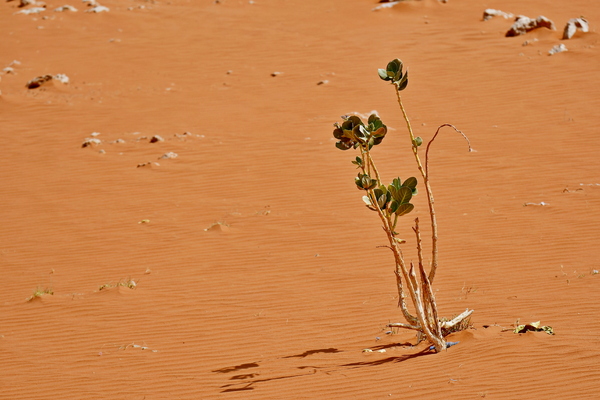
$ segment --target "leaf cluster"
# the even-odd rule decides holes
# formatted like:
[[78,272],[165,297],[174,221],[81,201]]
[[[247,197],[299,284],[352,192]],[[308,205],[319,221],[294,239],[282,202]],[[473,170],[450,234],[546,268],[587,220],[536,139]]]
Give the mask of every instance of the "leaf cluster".
[[[414,205],[410,203],[412,196],[417,194],[417,178],[411,177],[402,182],[399,176],[393,180],[389,186],[381,185],[373,190],[374,199],[381,210],[389,216],[395,215],[397,217],[407,214],[414,209]],[[363,199],[369,209],[376,211],[375,206],[369,196],[364,196]]]
[[381,143],[387,133],[387,128],[376,114],[371,114],[366,124],[357,116],[342,116],[343,121],[341,125],[337,123],[334,124],[333,136],[338,140],[336,147],[342,150],[361,147],[366,150],[370,150],[372,147]]
[[388,63],[386,69],[378,69],[379,76],[382,80],[389,81],[396,86],[398,91],[401,91],[407,88],[408,82],[408,71],[403,74],[403,65],[402,61],[398,59],[394,59]]

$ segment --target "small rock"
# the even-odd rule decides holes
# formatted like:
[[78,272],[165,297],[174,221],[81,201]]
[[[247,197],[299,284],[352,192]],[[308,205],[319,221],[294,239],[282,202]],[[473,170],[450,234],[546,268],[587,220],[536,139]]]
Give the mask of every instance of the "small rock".
[[569,20],[564,28],[563,35],[562,39],[570,39],[575,33],[579,28],[583,32],[589,32],[589,26],[587,20],[582,17],[580,18],[574,18]]
[[53,10],[56,12],[62,12],[66,11],[77,12],[78,10],[74,7],[70,5],[64,5]]
[[64,84],[68,84],[69,82],[69,77],[64,74],[57,74],[53,76],[53,79],[57,80],[63,83]]
[[152,168],[158,166],[160,166],[160,164],[155,162],[149,162],[151,161],[144,163],[137,164],[137,168],[145,167],[146,168]]
[[514,16],[513,14],[494,9],[485,9],[483,15],[483,20],[486,21],[496,16],[500,16],[506,19],[513,18]]
[[317,81],[317,85],[322,85],[327,84],[330,82],[327,80],[322,80],[318,82]]
[[164,140],[165,139],[158,135],[154,135],[150,140],[150,143],[163,142]]
[[20,8],[22,8],[30,5],[42,7],[45,7],[45,3],[41,2],[37,2],[34,0],[20,0],[20,4],[17,6]]
[[108,12],[111,10],[107,7],[98,5],[98,6],[93,7],[85,11],[87,13],[95,13]]
[[[551,55],[562,52],[567,51],[569,51],[568,50],[565,45],[561,43],[561,44],[555,46],[550,50],[549,51],[549,55]],[[541,205],[545,205],[542,201]]]
[[100,135],[102,133],[96,132],[94,132],[90,134],[92,137],[95,137]]
[[117,139],[111,142],[111,143],[115,143],[117,144],[121,143],[125,143],[125,140],[118,138],[120,139]]
[[177,154],[173,152],[168,152],[161,156],[159,159],[173,159],[178,157],[178,154]]
[[90,146],[97,145],[101,144],[101,140],[96,138],[86,138],[83,143],[82,146],[82,148],[88,147]]
[[284,73],[277,71],[274,72],[273,73],[272,71],[271,76],[274,77],[278,76]]
[[532,40],[527,40],[521,44],[523,45],[521,46],[527,46],[532,44],[533,43],[538,41],[537,37]]
[[400,3],[401,1],[402,0],[396,1],[389,1],[385,0],[387,1],[379,1],[379,3],[385,3],[373,8],[371,11],[376,11],[387,8],[390,8]]
[[24,15],[40,13],[46,10],[46,8],[42,7],[35,7],[28,9],[24,9],[17,12],[14,14],[26,14]]
[[539,16],[535,19],[531,19],[525,16],[517,16],[515,22],[505,35],[507,37],[512,37],[526,34],[528,32],[534,29],[545,27],[552,30],[556,30],[555,26],[553,22],[547,18],[543,16]]
[[3,70],[4,73],[7,74],[14,74],[14,68],[10,67],[5,67]]
[[29,81],[26,85],[27,89],[32,89],[37,88],[50,81],[53,79],[52,75],[42,75],[44,76],[39,76]]

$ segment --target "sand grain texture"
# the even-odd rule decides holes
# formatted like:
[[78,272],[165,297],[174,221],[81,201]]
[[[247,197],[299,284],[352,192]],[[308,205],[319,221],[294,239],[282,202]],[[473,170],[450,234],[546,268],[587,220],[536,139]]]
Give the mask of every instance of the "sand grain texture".
[[[8,399],[434,399],[589,399],[597,397],[600,350],[600,290],[598,228],[600,224],[599,49],[600,4],[593,0],[547,1],[412,1],[372,13],[374,0],[200,1],[101,1],[111,11],[85,14],[85,4],[72,3],[80,12],[53,12],[63,4],[48,0],[46,12],[21,16],[17,1],[0,3],[0,69],[18,60],[0,82],[1,197],[0,262],[0,399]],[[462,343],[441,354],[429,354],[408,331],[386,336],[384,324],[400,320],[391,258],[376,216],[364,208],[353,182],[352,154],[335,150],[331,126],[343,113],[377,111],[391,130],[375,156],[386,179],[416,175],[403,123],[392,89],[378,79],[376,70],[398,56],[410,69],[411,81],[402,97],[417,134],[428,140],[441,123],[452,123],[468,134],[475,152],[469,153],[459,135],[445,130],[432,149],[431,171],[440,228],[440,267],[434,285],[441,314],[448,316],[474,307],[474,329],[451,336]],[[485,8],[553,20],[558,30],[538,29],[518,38],[503,37],[513,21],[497,18],[482,22]],[[503,332],[518,320],[551,325],[557,334]],[[583,15],[590,23],[590,31],[560,41],[565,22]],[[43,75],[67,74],[69,84],[52,81],[37,89],[24,88],[29,79]],[[408,255],[414,248],[408,216],[402,228]],[[419,195],[413,216],[427,218],[425,196]],[[26,302],[36,288],[51,288],[54,293]],[[569,50],[549,57],[548,50],[562,42]],[[81,148],[94,131],[101,143]],[[136,282],[135,290],[117,285],[130,279]],[[387,352],[362,353],[364,347]],[[166,139],[151,144],[154,134]],[[172,151],[177,158],[159,158]]]

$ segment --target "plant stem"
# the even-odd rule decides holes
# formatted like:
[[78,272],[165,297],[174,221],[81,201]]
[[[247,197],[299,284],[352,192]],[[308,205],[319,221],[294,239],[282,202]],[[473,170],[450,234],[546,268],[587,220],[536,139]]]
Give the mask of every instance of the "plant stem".
[[415,137],[413,133],[412,127],[401,99],[400,93],[394,84],[397,97],[397,100],[404,118],[406,122],[411,141],[412,149],[419,170],[423,178],[427,195],[432,229],[432,255],[431,268],[429,274],[429,282],[432,283],[436,273],[438,262],[438,248],[437,243],[438,237],[438,233],[436,217],[434,206],[434,200],[431,187],[429,182],[428,175],[421,162],[418,152],[418,147],[415,143]]

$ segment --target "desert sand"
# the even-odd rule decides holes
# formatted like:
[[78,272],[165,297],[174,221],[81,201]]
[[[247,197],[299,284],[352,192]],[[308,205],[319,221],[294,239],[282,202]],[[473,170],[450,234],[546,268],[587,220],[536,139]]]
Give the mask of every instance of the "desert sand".
[[[599,42],[600,4],[596,0],[546,1],[489,0],[409,1],[374,12],[375,0],[239,0],[100,0],[109,11],[93,13],[87,3],[46,0],[46,11],[23,15],[18,0],[0,3],[0,71],[0,125],[1,233],[0,244],[0,399],[532,399],[594,399],[600,387],[600,246],[600,116],[600,46]],[[384,178],[416,176],[407,133],[391,87],[376,75],[393,58],[401,58],[410,71],[410,83],[401,96],[417,135],[428,141],[441,123],[452,123],[468,135],[475,152],[469,152],[461,137],[448,129],[435,140],[430,163],[440,234],[440,264],[434,286],[440,314],[449,317],[471,307],[473,328],[447,338],[461,343],[435,355],[409,331],[387,333],[386,323],[403,321],[397,303],[393,259],[376,215],[365,208],[355,184],[354,153],[336,150],[331,126],[347,113],[376,110],[391,130],[374,154]],[[555,22],[556,30],[541,28],[522,36],[504,37],[514,21],[498,16],[483,22],[483,12],[487,7],[533,18],[542,15]],[[427,218],[426,198],[419,194],[415,211],[402,221],[407,259],[416,257],[411,218]],[[582,15],[590,22],[590,31],[562,41],[565,22]],[[537,321],[554,328],[554,337],[543,332],[513,333],[515,324]],[[53,79],[32,90],[25,85],[37,76],[68,76],[68,83]],[[547,51],[561,42],[569,50],[550,56]],[[79,11],[53,11],[68,3]],[[52,292],[30,299],[36,290]]]

